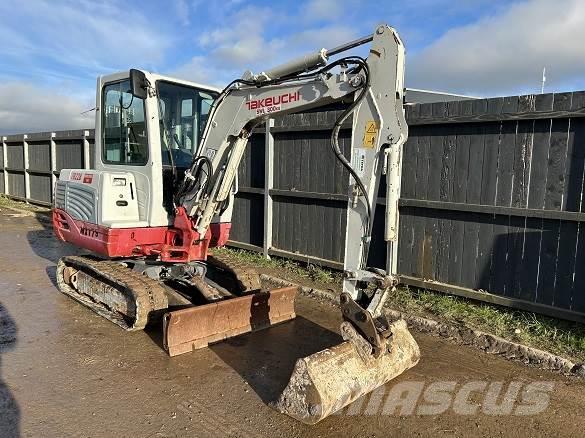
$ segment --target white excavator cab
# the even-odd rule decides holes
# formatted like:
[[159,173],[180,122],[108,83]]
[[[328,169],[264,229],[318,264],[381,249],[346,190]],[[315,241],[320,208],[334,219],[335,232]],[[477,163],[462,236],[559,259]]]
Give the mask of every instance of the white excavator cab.
[[[132,174],[136,183],[136,194],[139,220],[152,227],[169,225],[172,221],[173,210],[172,201],[168,196],[172,191],[172,165],[181,173],[190,166],[198,146],[213,102],[219,93],[218,89],[191,82],[179,80],[139,70],[128,71],[98,78],[96,99],[95,168],[97,172],[126,172]],[[132,95],[132,83],[137,77],[152,84],[157,94]]]

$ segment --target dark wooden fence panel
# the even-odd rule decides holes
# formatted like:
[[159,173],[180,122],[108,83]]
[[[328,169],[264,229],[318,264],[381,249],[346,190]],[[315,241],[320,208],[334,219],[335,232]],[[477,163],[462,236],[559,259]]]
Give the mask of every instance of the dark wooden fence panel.
[[6,142],[7,160],[6,167],[13,169],[24,170],[24,147],[22,143],[12,142]]
[[50,206],[52,199],[54,182],[62,168],[83,168],[93,163],[92,155],[94,130],[74,130],[72,131],[42,132],[20,135],[11,135],[0,138],[0,192],[19,199]]
[[[404,150],[399,236],[398,272],[405,283],[574,320],[585,321],[585,243],[585,207],[583,202],[585,175],[585,91],[406,106],[410,135]],[[273,128],[259,127],[254,132],[239,170],[239,190],[234,207],[232,244],[279,255],[340,268],[343,262],[348,176],[330,150],[329,135],[341,108],[337,107],[327,111],[290,115],[274,120]],[[68,131],[49,136],[8,136],[1,141],[0,188],[15,197],[47,199],[47,179],[65,167],[80,167],[93,164],[87,153],[93,150],[93,132]],[[385,183],[381,183],[369,261],[370,265],[386,267],[386,246],[383,240]],[[341,132],[341,146],[349,159],[351,121],[346,121]],[[47,139],[55,143],[49,150],[56,169],[47,166]],[[269,157],[273,166],[272,179],[264,166]]]
[[[585,219],[582,203],[585,159],[585,92],[575,92],[407,106],[410,135],[404,150],[398,269],[405,282],[507,305],[583,321],[585,311],[585,272],[577,268],[585,253],[585,231],[581,225]],[[266,253],[283,251],[313,262],[328,261],[339,267],[343,260],[347,177],[329,150],[330,129],[339,111],[282,117],[274,122],[274,180],[267,196],[259,183],[252,186],[271,199],[273,210],[272,239]],[[369,264],[383,267],[387,261],[383,239],[383,205],[378,205]],[[342,131],[344,149],[349,149],[350,130]],[[247,160],[255,161],[260,156],[253,153]],[[383,199],[385,189],[383,183],[379,193]]]
[[89,167],[91,168],[95,168],[95,140],[92,136],[92,138],[87,138],[89,149]]
[[25,177],[24,154],[24,144],[14,140],[14,138],[10,137],[4,143],[5,153],[5,161],[4,168],[5,176],[5,185],[9,192],[16,198],[21,199],[25,199]]
[[314,198],[274,196],[273,231],[273,248],[295,253],[300,256],[313,257],[338,262],[343,262],[345,234],[345,201],[325,200]]
[[399,255],[399,273],[426,281],[429,288],[435,282],[536,304],[535,309],[557,308],[570,311],[571,317],[584,313],[585,282],[579,268],[583,249],[579,246],[584,237],[582,209],[585,148],[585,128],[583,92],[490,99],[446,104],[424,105],[409,111],[410,136],[404,156],[404,167],[414,173],[403,178]]
[[56,162],[57,170],[67,169],[84,168],[84,154],[83,141],[80,139],[59,139],[55,141],[57,146],[56,151]]
[[238,219],[232,221],[232,227],[230,235],[233,240],[262,248],[263,236],[264,211],[263,204],[263,196],[254,193],[239,192],[236,204],[234,204],[233,217]]
[[51,142],[49,137],[42,140],[33,140],[27,141],[28,153],[28,163],[27,170],[29,181],[29,191],[28,198],[34,201],[45,203],[50,203],[52,199],[52,183],[51,160]]
[[[331,129],[338,111],[289,115],[275,121],[275,126],[271,131],[274,138],[274,174],[273,183],[269,190],[273,203],[273,223],[271,249],[296,254],[302,259],[316,258],[339,264],[343,262],[345,243],[345,233],[348,172],[339,165],[331,149],[330,142]],[[351,129],[342,129],[339,138],[340,147],[348,159],[351,140]]]
[[47,203],[51,203],[52,199],[52,183],[50,174],[41,174],[29,173],[30,192],[28,196],[29,199],[36,202]]
[[44,142],[28,142],[28,146],[29,162],[28,169],[38,171],[46,171],[50,172],[51,168],[51,148],[49,140]]
[[4,166],[5,168],[4,161],[4,141],[0,142],[0,193],[6,193],[5,186],[5,177]]
[[251,137],[247,148],[244,153],[238,172],[238,184],[240,188],[234,206],[233,217],[238,217],[232,223],[230,234],[232,241],[254,246],[258,249],[262,248],[264,231],[264,200],[263,196],[264,178],[264,134],[262,130],[255,130]]
[[10,170],[6,170],[7,178],[7,185],[9,193],[14,197],[18,199],[26,199],[25,190],[25,177],[23,173],[15,172]]

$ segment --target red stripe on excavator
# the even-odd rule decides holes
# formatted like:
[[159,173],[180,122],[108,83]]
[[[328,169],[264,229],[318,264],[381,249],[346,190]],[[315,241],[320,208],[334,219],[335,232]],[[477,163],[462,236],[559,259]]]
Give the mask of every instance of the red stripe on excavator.
[[168,227],[122,228],[109,228],[83,221],[74,219],[67,213],[60,209],[53,209],[52,218],[54,232],[59,239],[89,250],[95,253],[109,257],[127,257],[139,255],[147,255],[144,250],[148,247],[149,251],[153,245],[161,245],[164,241]]
[[146,256],[160,254],[162,261],[175,262],[186,262],[206,259],[208,247],[219,247],[225,245],[229,237],[231,223],[219,223],[211,224],[207,234],[203,240],[191,226],[186,215],[179,213],[175,220],[174,227],[111,228],[79,220],[73,219],[68,213],[60,209],[53,209],[52,218],[54,232],[59,239],[107,257],[125,257]]

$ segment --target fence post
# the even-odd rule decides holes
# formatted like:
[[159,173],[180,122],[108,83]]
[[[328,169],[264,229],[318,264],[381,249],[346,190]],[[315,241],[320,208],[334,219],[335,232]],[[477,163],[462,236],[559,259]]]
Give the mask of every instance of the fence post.
[[27,141],[28,135],[24,133],[23,138],[23,151],[24,165],[23,163],[24,173],[25,185],[24,190],[25,188],[24,197],[27,203],[30,197],[30,185],[29,164],[29,158],[28,143]]
[[4,190],[4,194],[9,194],[8,181],[8,175],[6,171],[7,163],[7,152],[6,141],[7,137],[3,136],[2,139],[3,163],[3,168]]
[[55,173],[57,169],[56,160],[56,144],[55,139],[57,133],[53,132],[50,135],[50,159],[51,181],[51,197],[54,202],[54,196],[56,180],[57,179]]
[[274,127],[274,119],[267,119],[265,125],[265,173],[264,196],[264,223],[263,254],[265,258],[270,258],[268,251],[272,246],[273,216],[273,200],[270,191],[273,187],[273,179],[274,173],[273,169],[274,163],[274,137],[270,128]]
[[87,137],[89,137],[89,132],[90,131],[86,130],[83,133],[83,159],[84,169],[90,169],[90,152],[89,141]]

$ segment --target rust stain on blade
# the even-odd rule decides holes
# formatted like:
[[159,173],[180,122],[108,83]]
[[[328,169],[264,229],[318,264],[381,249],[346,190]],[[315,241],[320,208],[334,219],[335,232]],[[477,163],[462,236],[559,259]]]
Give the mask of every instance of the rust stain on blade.
[[287,287],[239,297],[222,301],[166,313],[163,319],[163,334],[164,346],[170,356],[174,356],[195,350],[237,335],[263,329],[282,322],[295,318],[294,302],[298,291],[297,287]]

